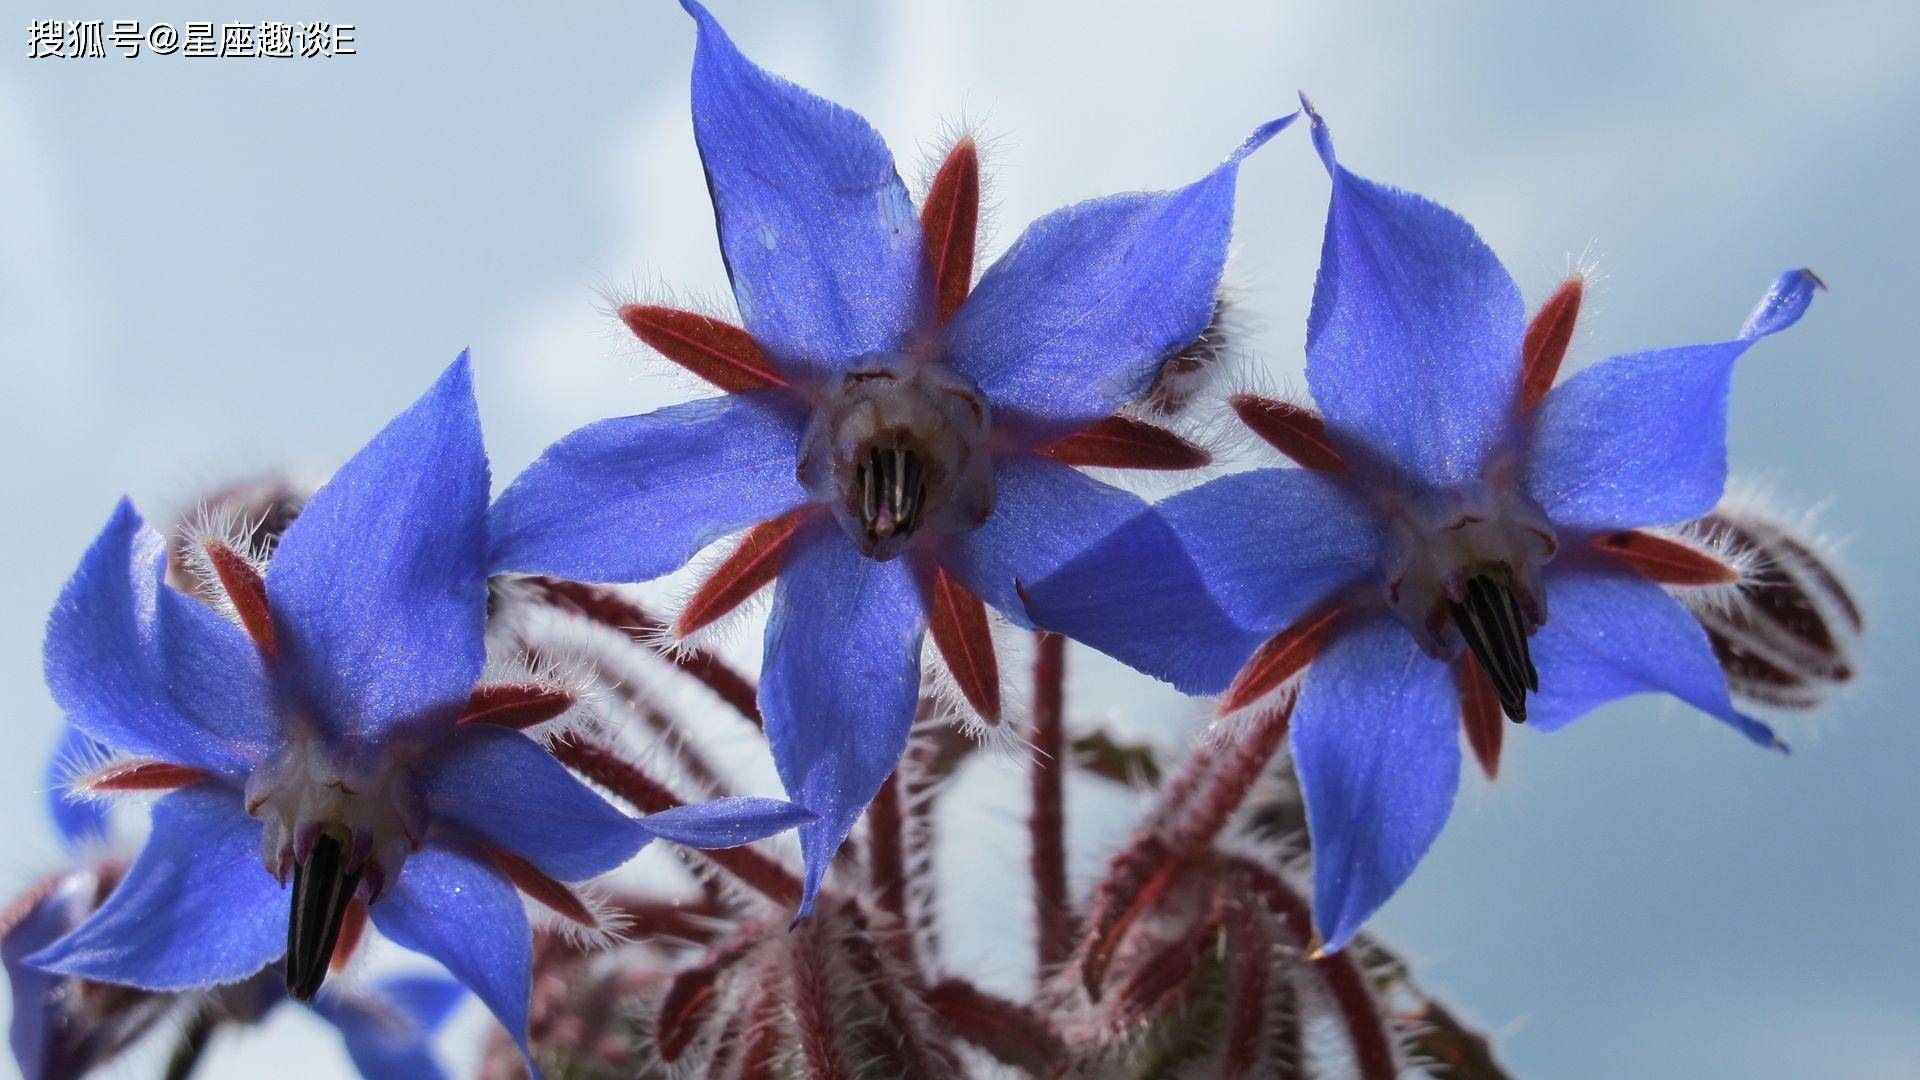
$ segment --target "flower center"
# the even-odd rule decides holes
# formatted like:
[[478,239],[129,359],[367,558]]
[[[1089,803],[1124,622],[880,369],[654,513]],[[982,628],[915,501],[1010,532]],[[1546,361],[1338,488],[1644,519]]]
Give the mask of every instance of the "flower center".
[[1557,541],[1545,513],[1527,497],[1477,484],[1414,497],[1389,508],[1389,539],[1380,569],[1389,607],[1431,657],[1450,660],[1465,646],[1489,677],[1508,717],[1520,723],[1526,719],[1526,694],[1540,688],[1527,640],[1546,620],[1546,599],[1540,571],[1557,551]]
[[831,507],[847,534],[865,555],[884,561],[904,552],[922,532],[957,533],[977,528],[991,512],[994,499],[993,476],[987,441],[990,423],[984,399],[972,382],[942,364],[915,357],[875,357],[852,366],[815,410],[804,439],[799,475],[815,498]]
[[316,737],[297,737],[250,775],[245,792],[247,812],[262,823],[262,857],[266,870],[284,884],[291,878],[293,893],[289,918],[286,975],[288,993],[299,1000],[310,1000],[324,980],[350,904],[356,898],[372,904],[396,878],[407,856],[421,845],[429,820],[425,799],[408,770],[387,758],[369,767],[344,766]]

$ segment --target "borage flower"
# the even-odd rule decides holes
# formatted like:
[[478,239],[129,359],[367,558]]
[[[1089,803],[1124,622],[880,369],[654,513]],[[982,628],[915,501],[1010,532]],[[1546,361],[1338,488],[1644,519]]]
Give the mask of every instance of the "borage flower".
[[704,9],[688,0],[699,34],[692,80],[693,120],[743,330],[691,313],[641,306],[623,308],[623,320],[645,342],[731,394],[585,427],[552,447],[497,501],[493,518],[494,568],[603,582],[645,582],[677,569],[709,542],[751,526],[743,543],[694,596],[675,627],[684,638],[778,578],[759,699],[779,771],[791,795],[823,818],[802,830],[808,911],[832,855],[901,756],[916,709],[922,641],[929,627],[969,705],[990,723],[1000,717],[1000,685],[985,606],[1027,626],[1015,581],[1036,579],[1143,506],[1136,497],[1086,478],[1070,464],[1187,468],[1207,460],[1197,446],[1115,411],[1148,389],[1162,363],[1206,333],[1229,239],[1237,163],[1292,119],[1262,126],[1226,162],[1195,184],[1172,192],[1123,195],[1077,205],[1038,220],[972,288],[979,162],[968,140],[948,155],[918,216],[881,137],[861,118],[751,64]]
[[794,826],[811,816],[777,800],[737,800],[634,820],[611,807],[513,726],[516,714],[482,689],[487,592],[484,558],[488,469],[465,355],[422,398],[387,427],[314,496],[281,539],[267,570],[218,538],[200,537],[197,554],[230,603],[232,619],[165,584],[166,544],[124,500],[67,585],[49,621],[45,671],[56,699],[74,725],[122,757],[77,782],[95,793],[162,791],[145,848],[95,916],[30,961],[60,974],[163,991],[240,981],[284,955],[287,991],[308,1000],[367,919],[395,942],[441,961],[525,1046],[531,932],[517,887],[559,913],[590,921],[587,906],[567,885],[619,867],[652,837],[719,847]]
[[[1770,729],[1736,710],[1706,632],[1662,586],[1726,585],[1740,574],[1705,550],[1641,529],[1692,520],[1711,510],[1724,488],[1726,407],[1732,365],[1755,341],[1795,323],[1819,282],[1805,270],[1783,275],[1735,340],[1618,356],[1552,386],[1579,306],[1578,282],[1560,291],[1528,330],[1519,289],[1465,220],[1428,200],[1359,178],[1337,164],[1326,128],[1315,115],[1312,135],[1334,186],[1309,329],[1307,380],[1322,414],[1249,396],[1233,402],[1250,426],[1304,468],[1246,471],[1175,496],[1030,591],[1036,617],[1194,693],[1225,693],[1223,713],[1266,699],[1304,669],[1290,743],[1306,797],[1315,861],[1316,920],[1328,948],[1340,948],[1410,874],[1448,818],[1459,776],[1458,716],[1489,772],[1498,760],[1499,714],[1551,731],[1609,700],[1643,692],[1665,692],[1725,722],[1763,747],[1779,745]],[[1169,527],[1179,534],[1208,584],[1206,595],[1150,602],[1137,552]],[[1163,612],[1225,610],[1239,629],[1202,638],[1168,629]]]

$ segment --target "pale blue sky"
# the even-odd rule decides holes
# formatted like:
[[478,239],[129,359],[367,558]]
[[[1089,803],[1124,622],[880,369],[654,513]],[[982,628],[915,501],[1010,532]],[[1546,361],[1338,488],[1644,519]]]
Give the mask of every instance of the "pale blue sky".
[[[1583,253],[1603,277],[1572,361],[1731,334],[1778,270],[1808,264],[1833,286],[1802,324],[1745,359],[1733,400],[1734,467],[1840,538],[1871,622],[1865,682],[1779,760],[1674,707],[1629,702],[1553,736],[1516,733],[1499,785],[1469,783],[1449,832],[1376,928],[1418,960],[1426,981],[1499,1037],[1508,1062],[1540,1078],[1910,1076],[1920,1060],[1920,727],[1896,683],[1920,643],[1915,553],[1914,177],[1920,170],[1920,11],[1899,3],[1500,5],[1048,2],[779,4],[716,0],[715,10],[752,57],[872,118],[911,173],[944,129],[965,119],[990,138],[1000,243],[1042,211],[1094,194],[1187,182],[1307,88],[1334,126],[1349,167],[1445,201],[1475,222],[1535,301]],[[40,823],[38,766],[57,716],[38,679],[40,626],[59,584],[122,491],[159,514],[215,481],[261,464],[330,469],[470,345],[497,476],[507,477],[572,426],[673,400],[678,384],[637,374],[601,310],[609,293],[726,295],[684,101],[693,28],[669,0],[561,5],[324,5],[329,18],[358,25],[359,56],[330,60],[24,60],[28,18],[303,19],[315,8],[126,2],[111,10],[7,3],[0,80],[0,316],[3,381],[0,675],[13,751],[0,766],[0,882],[13,889],[54,859]],[[1295,386],[1327,184],[1303,137],[1290,131],[1243,169],[1234,278],[1257,325],[1252,364]],[[1022,977],[1026,942],[994,939],[1022,883],[956,873],[965,892],[956,962],[1009,982]],[[286,1075],[289,1044],[311,1076],[336,1076],[344,1061],[303,1019],[289,1015],[262,1037],[219,1051],[207,1076]],[[1078,665],[1087,710],[1141,700],[1142,681],[1107,665]],[[1175,745],[1191,731],[1168,695],[1129,722]],[[1018,843],[1010,795],[976,778],[1001,819],[981,835]]]

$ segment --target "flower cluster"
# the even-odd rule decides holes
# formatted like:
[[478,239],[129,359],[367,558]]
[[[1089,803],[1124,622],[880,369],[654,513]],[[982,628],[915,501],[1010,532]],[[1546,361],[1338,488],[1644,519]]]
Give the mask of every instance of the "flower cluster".
[[[1518,287],[1468,223],[1441,205],[1350,173],[1313,106],[1264,124],[1185,188],[1098,198],[1043,216],[976,275],[981,159],[970,138],[953,145],[917,203],[867,122],[751,63],[699,3],[682,0],[696,25],[692,120],[740,322],[637,302],[619,313],[636,337],[720,392],[679,406],[600,422],[560,439],[495,499],[466,355],[317,490],[276,483],[221,492],[204,519],[163,537],[122,501],[68,583],[47,625],[46,679],[69,724],[52,814],[72,856],[0,925],[15,1004],[13,1051],[29,1077],[79,1075],[163,1027],[181,1028],[170,1075],[185,1076],[221,1025],[252,1023],[289,998],[333,1023],[367,1076],[438,1076],[429,1040],[468,991],[500,1021],[488,1075],[959,1076],[998,1065],[1041,1076],[1392,1076],[1416,1064],[1500,1077],[1487,1043],[1462,1026],[1362,926],[1410,876],[1451,812],[1464,740],[1491,778],[1509,720],[1549,732],[1611,700],[1651,691],[1675,696],[1766,748],[1786,748],[1750,709],[1811,709],[1850,679],[1861,614],[1817,547],[1761,513],[1725,504],[1727,396],[1737,358],[1802,318],[1821,282],[1804,269],[1782,275],[1738,334],[1722,342],[1622,355],[1558,381],[1585,287],[1575,276],[1527,320]],[[1221,289],[1241,163],[1303,115],[1333,186],[1306,350],[1312,407],[1242,392],[1227,399],[1238,419],[1296,465],[1223,474],[1154,503],[1084,471],[1196,470],[1213,455],[1175,427],[1224,361]],[[947,971],[940,955],[932,805],[988,728],[1029,741],[1035,985],[1013,997]],[[1069,637],[1194,695],[1218,695],[1219,733],[1176,768],[1070,719],[1064,671]],[[1069,887],[1063,777],[1072,770],[1137,792],[1142,820],[1089,891]],[[737,796],[706,719],[730,711],[752,725],[791,800]],[[774,592],[757,681],[704,645],[711,628],[770,585]],[[340,988],[369,926],[448,972]],[[662,578],[739,533],[674,617],[660,618],[623,587]],[[150,834],[130,862],[114,848],[104,798],[152,799]],[[691,882],[616,874],[655,838],[676,846]],[[757,845],[794,829],[800,855]],[[1031,651],[1030,680],[1001,661]]]

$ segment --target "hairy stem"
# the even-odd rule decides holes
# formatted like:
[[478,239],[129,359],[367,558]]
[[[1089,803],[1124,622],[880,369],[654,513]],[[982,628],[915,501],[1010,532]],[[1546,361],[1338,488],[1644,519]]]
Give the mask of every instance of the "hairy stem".
[[1034,757],[1031,773],[1030,859],[1037,921],[1037,957],[1041,979],[1068,959],[1073,949],[1073,916],[1067,891],[1064,806],[1064,777],[1066,768],[1063,708],[1065,661],[1065,638],[1044,632],[1037,634],[1032,718]]

